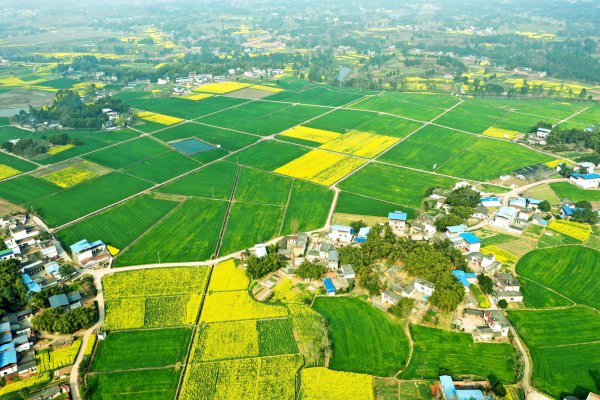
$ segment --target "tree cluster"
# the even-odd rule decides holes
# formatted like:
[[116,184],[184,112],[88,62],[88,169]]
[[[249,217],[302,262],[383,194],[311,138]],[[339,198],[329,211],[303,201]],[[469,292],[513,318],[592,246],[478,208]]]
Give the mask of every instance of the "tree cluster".
[[594,211],[590,202],[586,201],[580,201],[574,204],[576,208],[571,217],[572,220],[576,222],[583,223],[594,224],[598,223],[599,218],[598,213]]
[[304,261],[298,268],[295,273],[298,276],[303,279],[311,279],[309,280],[317,279],[321,279],[325,274],[327,270],[326,267],[320,264],[309,262],[311,261]]
[[552,145],[577,144],[585,148],[593,150],[596,154],[600,154],[600,129],[578,129],[574,128],[568,129],[561,129],[559,124],[553,128],[547,139],[547,144]]
[[448,226],[453,226],[463,224],[473,213],[474,209],[480,202],[480,194],[470,187],[462,187],[454,190],[449,194],[445,203],[451,206],[450,213],[439,218],[435,223],[436,229],[441,232],[445,231]]
[[269,246],[267,249],[267,255],[260,258],[252,254],[247,260],[247,265],[246,274],[253,279],[259,279],[271,272],[283,267],[287,264],[283,255],[279,254],[276,246]]
[[0,261],[0,317],[10,312],[18,311],[26,305],[27,301],[27,295],[28,291],[27,287],[22,280],[20,270],[20,262],[15,259],[8,259],[10,260]]
[[40,139],[24,138],[20,139],[16,144],[8,141],[1,144],[2,149],[17,155],[29,158],[42,154],[45,154],[49,148],[49,144],[58,145],[62,145],[71,144],[75,146],[80,145],[81,141],[77,138],[71,138],[65,133],[60,134],[55,134],[47,138],[43,135]]
[[88,307],[82,307],[65,311],[59,308],[48,309],[35,316],[32,321],[33,326],[38,330],[52,333],[69,334],[81,329],[89,328],[98,318],[96,305]]

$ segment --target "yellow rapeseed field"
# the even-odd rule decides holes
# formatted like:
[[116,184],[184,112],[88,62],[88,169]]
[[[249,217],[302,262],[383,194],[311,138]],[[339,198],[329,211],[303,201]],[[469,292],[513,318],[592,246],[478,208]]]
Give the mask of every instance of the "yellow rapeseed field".
[[237,268],[233,259],[229,259],[220,263],[213,268],[209,285],[209,291],[220,291],[243,290],[247,289],[249,284],[249,280],[243,270],[239,268]]
[[555,219],[550,222],[549,227],[550,229],[562,234],[570,237],[582,242],[586,241],[589,237],[591,233],[591,226],[586,224],[579,223],[565,220],[557,220]]
[[198,94],[193,94],[185,96],[183,98],[196,101],[205,99],[213,96],[212,94],[204,93],[196,93]]
[[486,255],[493,254],[498,261],[502,263],[509,263],[513,264],[517,261],[517,257],[513,254],[505,250],[494,245],[489,245],[481,248],[481,252]]
[[70,166],[43,176],[44,179],[49,181],[60,187],[65,188],[70,187],[83,182],[91,179],[95,177],[94,173],[90,171],[81,169],[75,166]]
[[222,94],[227,93],[251,86],[249,83],[235,82],[220,82],[218,83],[212,83],[200,86],[194,89],[194,91],[213,93]]
[[555,159],[544,164],[547,166],[554,169],[560,164],[573,165],[574,163],[565,159]]
[[201,322],[207,322],[205,323],[241,320],[284,317],[288,315],[288,311],[285,307],[276,305],[267,305],[252,299],[246,290],[238,291],[214,292],[206,296],[204,305],[201,316]]
[[339,154],[318,150],[314,150],[276,169],[274,172],[293,177],[310,181],[324,185],[331,185],[365,162],[364,160],[349,157]]
[[249,320],[245,321],[240,321],[211,324],[202,324],[199,330],[197,342],[195,348],[194,360],[202,361],[259,356],[259,334],[256,320]]
[[319,148],[331,150],[353,155],[371,158],[380,153],[399,141],[400,139],[396,137],[387,136],[366,132],[352,131],[320,146]]
[[178,123],[183,121],[183,119],[178,118],[165,115],[146,111],[141,111],[136,114],[140,118],[147,121],[154,122],[164,125],[170,125]]
[[492,137],[508,139],[512,140],[522,133],[516,131],[499,128],[494,127],[490,127],[483,132],[483,135]]
[[318,129],[302,126],[296,126],[281,133],[281,135],[315,142],[320,143],[326,143],[343,135],[336,132],[326,130]]
[[280,92],[284,90],[284,89],[277,87],[273,86],[261,85],[252,85],[251,88],[259,90],[267,91],[272,92]]
[[321,367],[315,368],[306,368],[302,370],[302,400],[345,400],[349,399],[358,400],[374,400],[373,385],[373,379],[370,375],[347,372],[336,371]]
[[107,248],[109,252],[112,256],[116,256],[120,251],[121,250],[113,246],[109,245],[107,245]]
[[74,147],[74,145],[72,144],[65,144],[67,145],[63,145],[53,146],[48,149],[47,154],[53,155],[65,151]]
[[12,167],[2,164],[0,164],[0,179],[4,179],[18,174],[22,171],[20,171]]

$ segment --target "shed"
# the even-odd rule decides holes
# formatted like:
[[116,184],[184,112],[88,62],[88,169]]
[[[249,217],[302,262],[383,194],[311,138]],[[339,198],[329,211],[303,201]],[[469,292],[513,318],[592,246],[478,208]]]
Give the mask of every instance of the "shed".
[[322,280],[327,293],[330,296],[334,296],[336,292],[335,286],[330,278],[326,278]]
[[50,305],[52,308],[65,307],[69,305],[69,301],[67,295],[63,293],[63,294],[54,295],[48,298]]

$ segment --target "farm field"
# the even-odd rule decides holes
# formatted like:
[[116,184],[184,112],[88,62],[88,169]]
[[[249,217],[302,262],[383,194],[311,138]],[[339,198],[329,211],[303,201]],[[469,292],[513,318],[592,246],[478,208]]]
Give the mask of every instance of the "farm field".
[[456,181],[450,178],[410,170],[381,164],[374,164],[372,163],[357,172],[349,178],[343,181],[338,185],[341,189],[358,194],[395,203],[399,203],[414,208],[419,208],[428,188],[433,187],[438,187],[449,188],[453,187]]
[[413,356],[410,363],[401,376],[406,379],[428,378],[437,379],[441,367],[455,378],[463,375],[480,377],[485,379],[488,375],[493,374],[507,383],[515,381],[515,364],[516,354],[514,348],[509,344],[485,343],[474,343],[471,334],[451,332],[417,325],[410,325],[412,337],[415,343]]
[[298,91],[290,90],[278,93],[269,97],[269,100],[284,101],[294,103],[302,103],[318,105],[323,105],[335,107],[344,105],[359,99],[369,92],[364,92],[352,89],[336,89],[328,87],[318,86],[311,86]]
[[[480,104],[472,101],[468,101],[461,104],[449,112],[437,119],[436,123],[452,128],[473,133],[483,133],[489,127],[493,125],[506,115],[507,111],[505,110]],[[530,128],[528,125],[525,129]]]
[[274,170],[283,165],[309,152],[309,150],[301,147],[286,143],[274,141],[265,141],[242,151],[233,156],[228,157],[228,161],[258,168],[269,171]]
[[[584,246],[563,246],[532,251],[519,260],[516,269],[517,274],[554,290],[580,304],[585,304],[592,307],[600,308],[600,301],[595,294],[600,288],[600,270],[598,266],[600,262],[600,252]],[[590,290],[581,290],[585,286]],[[549,264],[548,260],[555,260]]]
[[93,369],[98,372],[107,371],[131,369],[160,367],[172,365],[182,361],[185,357],[192,332],[190,328],[180,328],[176,329],[144,330],[117,332],[111,332],[105,340],[101,340],[95,355]]
[[222,201],[199,199],[188,199],[184,203],[137,241],[126,251],[119,256],[116,261],[117,266],[133,265],[158,262],[160,257],[160,262],[173,262],[209,259],[214,252],[227,207],[227,203]]
[[281,234],[291,234],[303,231],[310,231],[322,227],[326,222],[330,206],[333,200],[333,192],[326,188],[298,180],[294,180],[292,185],[290,198],[285,213]]
[[122,250],[149,228],[158,220],[174,208],[178,203],[171,201],[160,200],[148,195],[136,198],[89,218],[58,232],[58,238],[65,246],[69,246],[86,237],[90,241],[98,239],[117,248]]
[[7,175],[5,171],[3,176],[0,175],[0,180],[10,176],[14,175],[19,172],[27,172],[35,169],[36,165],[32,163],[5,153],[0,153],[0,165],[11,168],[14,170],[19,171]]
[[[400,323],[394,321],[382,311],[363,301],[356,298],[330,298],[318,297],[314,303],[314,308],[328,320],[329,331],[333,342],[333,354],[330,360],[330,368],[336,370],[369,374],[381,376],[391,376],[401,369],[408,358],[408,340]],[[368,353],[370,357],[363,357]]]
[[236,188],[235,197],[235,201],[275,205],[284,205],[287,201],[292,184],[291,180],[277,175],[250,168],[242,168],[240,172],[238,183]]
[[368,132],[352,131],[344,135],[330,141],[320,146],[320,148],[357,156],[372,158],[392,146],[400,140],[394,137],[374,134]]
[[[58,226],[66,223],[140,192],[150,187],[150,183],[118,172],[105,175],[85,182],[50,196],[32,201],[31,204],[49,226]],[[70,205],[64,208],[66,204]]]
[[582,189],[578,187],[573,184],[566,182],[559,182],[557,183],[552,183],[549,185],[559,198],[568,198],[574,202],[585,200],[592,202],[600,202],[600,191],[595,191]]
[[168,151],[168,147],[150,138],[144,137],[117,145],[110,148],[95,152],[84,157],[86,159],[111,168],[119,169],[135,163]]
[[456,104],[459,101],[451,96],[430,94],[423,95],[407,93],[385,92],[356,103],[350,108],[376,111],[380,111],[404,117],[425,121],[431,120],[442,113],[446,109]]
[[573,305],[573,303],[565,298],[543,287],[536,283],[521,277],[518,280],[521,285],[521,289],[524,299],[524,306],[531,308],[545,308],[564,307]]
[[211,292],[243,290],[247,288],[250,282],[249,279],[241,268],[237,268],[233,259],[229,259],[229,260],[221,262],[213,268],[208,290]]
[[204,197],[225,200],[230,198],[238,167],[232,163],[224,162],[218,162],[205,168],[169,183],[159,188],[159,192],[178,195],[197,197]]
[[[533,368],[532,383],[539,389],[553,397],[568,395],[585,396],[589,391],[593,391],[596,384],[593,374],[588,373],[600,368],[600,346],[597,342],[597,333],[600,328],[600,318],[597,313],[586,308],[580,307],[551,310],[521,311],[515,310],[509,312],[509,319],[520,335],[529,349],[533,360]],[[555,323],[560,320],[560,324]]]
[[26,205],[33,201],[42,197],[47,196],[60,191],[60,187],[42,179],[39,179],[29,175],[23,175],[12,179],[0,182],[0,197],[1,197],[13,203]]
[[161,183],[187,172],[200,167],[200,163],[181,154],[175,151],[168,151],[127,167],[122,171],[139,178],[155,183]]
[[129,104],[133,107],[147,111],[163,114],[183,119],[192,119],[199,118],[205,115],[220,111],[225,108],[237,106],[247,101],[245,100],[223,97],[212,97],[197,101],[186,99],[171,97],[166,99],[156,98],[139,98],[134,100],[130,100]]
[[[155,269],[119,272],[105,276],[103,280],[104,295],[106,299],[114,299],[153,296],[182,295],[203,292],[208,277],[209,271],[207,267],[172,267],[165,269]],[[135,291],[130,290],[134,285],[139,289]]]
[[195,137],[212,145],[221,145],[225,150],[234,151],[246,146],[257,141],[259,138],[255,136],[240,133],[216,127],[209,126],[198,123],[189,122],[177,125],[153,134],[154,137],[167,142]]
[[238,291],[214,292],[208,294],[205,299],[205,303],[201,315],[201,322],[209,323],[218,322],[259,319],[286,317],[288,316],[288,311],[285,307],[277,305],[267,305],[254,300],[248,293],[246,289]]
[[91,396],[91,400],[121,399],[124,400],[171,400],[174,398],[182,371],[175,368],[163,368],[161,369],[154,369],[133,371],[92,374],[90,384],[94,389]]
[[349,399],[358,400],[374,400],[373,385],[373,377],[363,374],[336,371],[325,368],[306,368],[302,370],[302,399],[307,400],[345,400]]
[[389,212],[397,210],[407,212],[409,218],[415,218],[417,214],[416,210],[401,205],[365,197],[355,194],[343,191],[340,194],[335,212],[354,215],[365,215],[372,216],[387,217]]

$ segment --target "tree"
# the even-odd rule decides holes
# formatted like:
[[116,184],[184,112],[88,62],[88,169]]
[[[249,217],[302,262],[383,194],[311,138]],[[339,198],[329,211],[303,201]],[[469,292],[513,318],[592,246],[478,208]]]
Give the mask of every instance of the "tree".
[[82,307],[71,310],[64,311],[60,308],[56,308],[48,309],[37,315],[32,320],[32,324],[36,329],[52,333],[56,332],[62,334],[69,334],[81,329],[89,328],[98,318],[96,306],[90,307]]
[[285,266],[285,257],[278,253],[276,246],[269,246],[267,255],[260,258],[254,255],[250,256],[247,261],[247,266],[246,273],[250,278],[255,279],[261,278],[269,273]]
[[405,297],[404,297],[396,304],[391,306],[388,310],[389,313],[399,318],[404,319],[409,315],[412,310],[414,306],[414,299]]
[[75,267],[69,264],[65,264],[65,265],[60,266],[59,270],[59,274],[64,278],[68,277],[74,274],[76,271]]
[[499,308],[504,309],[506,309],[508,306],[508,302],[504,299],[500,299],[497,304]]
[[451,208],[451,213],[458,216],[464,220],[468,219],[472,214],[473,212],[473,208],[465,206],[455,206]]
[[478,192],[467,186],[465,186],[454,190],[449,194],[446,200],[446,203],[452,206],[462,206],[472,208],[476,207],[480,201],[480,196]]
[[20,310],[26,303],[28,290],[21,277],[20,266],[20,262],[14,258],[0,262],[0,316],[2,316],[9,312]]
[[489,277],[482,273],[477,276],[479,285],[484,293],[489,294],[493,293],[494,284],[493,280]]
[[357,232],[362,228],[367,226],[368,225],[361,220],[357,221],[354,221],[349,224],[349,226],[355,231],[353,232]]
[[320,264],[314,263],[308,261],[304,261],[298,268],[295,273],[295,274],[303,279],[310,279],[310,280],[322,278],[326,272],[326,267]]
[[444,232],[448,226],[454,226],[462,224],[464,221],[464,219],[457,215],[453,214],[447,214],[438,219],[435,223],[436,229],[440,232]]
[[543,212],[548,212],[551,210],[551,206],[549,202],[547,200],[543,200],[538,206],[539,210]]

